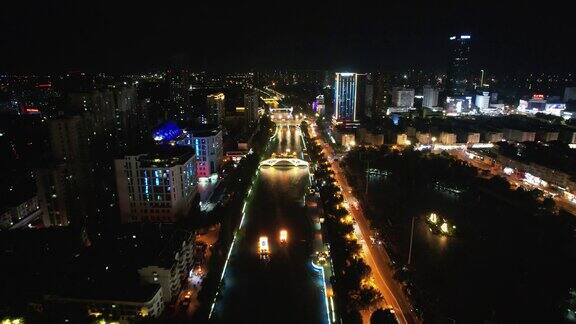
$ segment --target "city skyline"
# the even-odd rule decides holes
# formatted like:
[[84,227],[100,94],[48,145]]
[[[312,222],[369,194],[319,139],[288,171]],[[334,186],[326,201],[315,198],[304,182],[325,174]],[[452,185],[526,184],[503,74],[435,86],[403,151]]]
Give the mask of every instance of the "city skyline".
[[0,237],[0,323],[186,323],[205,324],[252,323],[295,324],[576,323],[576,110],[575,31],[568,7],[547,2],[539,7],[492,1],[400,2],[312,2],[158,3],[45,1],[31,4],[25,0],[6,4],[0,14]]
[[538,71],[564,71],[573,69],[575,31],[571,26],[568,12],[562,9],[562,3],[546,3],[552,14],[539,15],[537,24],[529,23],[534,15],[533,7],[487,1],[480,4],[452,1],[440,7],[425,1],[410,7],[401,2],[372,3],[366,2],[349,6],[342,0],[329,6],[317,3],[294,3],[289,6],[255,3],[249,6],[230,4],[221,8],[208,3],[185,6],[168,6],[125,3],[98,2],[89,7],[78,4],[48,1],[29,5],[25,2],[11,3],[0,15],[1,31],[0,72],[49,72],[83,70],[90,71],[140,72],[166,68],[174,57],[184,57],[190,67],[199,70],[249,70],[270,68],[360,70],[419,68],[436,71],[446,70],[450,35],[473,35],[471,64],[474,69],[484,68],[489,71],[511,72],[517,69]]

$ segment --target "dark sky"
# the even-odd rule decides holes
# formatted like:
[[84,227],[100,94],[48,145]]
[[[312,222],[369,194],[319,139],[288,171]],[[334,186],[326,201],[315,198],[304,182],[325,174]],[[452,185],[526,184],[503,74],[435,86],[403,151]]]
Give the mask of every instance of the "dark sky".
[[301,1],[193,1],[83,1],[50,0],[38,1],[5,1],[0,10],[0,71],[15,72],[54,72],[72,70],[129,72],[150,70],[163,67],[173,55],[185,55],[194,69],[230,70],[241,71],[249,69],[280,68],[316,69],[346,68],[366,71],[376,68],[393,69],[422,68],[442,71],[445,65],[447,40],[451,34],[470,33],[473,39],[473,61],[476,66],[502,72],[551,70],[556,71],[576,70],[576,14],[570,12],[569,1],[544,1],[534,4],[507,0],[491,1],[397,1],[393,0]]

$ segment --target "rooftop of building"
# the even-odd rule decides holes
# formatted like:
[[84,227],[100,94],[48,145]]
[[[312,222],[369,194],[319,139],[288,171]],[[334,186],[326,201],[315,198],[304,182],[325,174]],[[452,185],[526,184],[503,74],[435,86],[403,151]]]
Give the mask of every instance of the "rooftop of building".
[[[130,267],[134,270],[147,266],[157,266],[166,268],[170,268],[174,262],[174,257],[181,249],[182,243],[193,238],[193,232],[179,227],[175,225],[163,224],[122,224],[115,232],[110,234],[108,238],[95,242],[94,249],[85,252],[88,259],[101,259],[103,263],[108,263],[117,267]],[[116,251],[112,254],[108,251]]]
[[161,288],[159,284],[140,283],[139,280],[131,278],[127,280],[118,277],[110,278],[100,277],[102,278],[90,278],[90,280],[68,280],[63,283],[61,289],[54,294],[46,294],[46,299],[61,299],[92,300],[116,302],[130,302],[143,303],[152,300]]
[[565,144],[556,141],[556,142],[543,143],[533,142],[517,143],[513,144],[504,142],[498,144],[498,152],[507,157],[525,163],[533,163],[555,170],[563,172],[569,175],[572,179],[576,179],[576,170],[574,166],[576,163],[576,151],[570,148]]
[[31,179],[24,177],[20,177],[17,179],[6,179],[6,181],[0,181],[0,212],[11,208],[16,207],[35,197],[36,195],[36,188],[35,184]]
[[173,225],[161,224],[130,224],[119,226],[110,232],[93,235],[89,244],[82,244],[82,232],[72,227],[62,227],[37,230],[19,230],[3,233],[0,237],[0,278],[0,304],[5,302],[14,303],[18,301],[29,302],[32,296],[55,295],[64,298],[137,301],[148,301],[155,292],[154,287],[141,287],[139,278],[138,269],[152,265],[169,269],[174,265],[174,257],[181,249],[183,242],[194,239],[194,232]]
[[409,126],[415,127],[417,131],[424,132],[444,131],[449,132],[501,132],[505,129],[515,129],[524,131],[539,132],[558,132],[567,126],[555,124],[538,118],[519,115],[510,115],[508,116],[500,116],[496,117],[480,116],[453,117],[447,118],[419,119],[415,119],[411,121]]
[[187,129],[187,131],[195,137],[207,137],[214,136],[221,132],[221,128],[217,125],[205,124],[207,125],[203,125],[197,126]]
[[171,145],[158,145],[151,149],[151,151],[143,155],[138,159],[140,162],[142,167],[172,167],[178,165],[182,165],[194,157],[195,153],[191,147]]
[[53,227],[49,228],[32,230],[28,229],[16,230],[4,232],[0,236],[0,262],[3,266],[0,269],[0,304],[16,302],[21,299],[27,300],[30,295],[50,291],[56,291],[60,288],[62,281],[67,279],[68,264],[78,256],[82,250],[82,236],[79,230],[72,227]]

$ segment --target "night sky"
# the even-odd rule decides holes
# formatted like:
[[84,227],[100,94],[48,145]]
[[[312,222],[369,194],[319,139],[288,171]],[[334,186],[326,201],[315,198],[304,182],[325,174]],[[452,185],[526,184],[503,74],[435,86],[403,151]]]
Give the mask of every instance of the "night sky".
[[445,67],[448,37],[452,34],[471,33],[473,40],[473,65],[492,71],[504,72],[525,71],[559,71],[576,70],[576,17],[567,2],[544,1],[538,4],[512,4],[507,1],[379,1],[250,1],[187,1],[176,4],[171,1],[72,1],[45,0],[41,1],[5,1],[0,12],[0,72],[54,72],[75,70],[117,72],[148,71],[165,66],[172,56],[185,55],[193,69],[240,71],[251,69],[285,68],[294,69],[353,69],[365,71],[377,68],[396,70],[419,68],[441,72]]

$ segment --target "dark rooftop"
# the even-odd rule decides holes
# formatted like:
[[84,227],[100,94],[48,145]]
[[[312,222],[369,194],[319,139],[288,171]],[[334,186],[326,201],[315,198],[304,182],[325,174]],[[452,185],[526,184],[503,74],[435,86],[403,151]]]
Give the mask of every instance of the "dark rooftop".
[[[125,224],[113,234],[109,234],[113,238],[107,238],[94,244],[94,248],[84,256],[88,259],[101,258],[102,264],[107,263],[116,267],[120,267],[131,268],[135,271],[142,267],[150,265],[155,265],[169,268],[172,265],[176,252],[180,251],[181,244],[190,237],[191,231],[180,229],[173,225],[163,224]],[[115,251],[113,254],[108,251]]]
[[195,154],[194,150],[190,147],[185,146],[159,145],[152,149],[152,151],[145,155],[139,158],[139,160],[144,167],[171,167],[171,166],[183,164],[192,158]]
[[[13,207],[17,206],[30,199],[36,195],[36,188],[35,183],[28,178],[24,177],[20,177],[14,181],[0,181],[0,205],[6,208]],[[1,207],[0,211],[3,210]]]
[[89,300],[102,300],[117,301],[140,302],[146,302],[151,300],[156,294],[160,288],[160,284],[144,284],[134,280],[122,281],[122,285],[117,285],[117,279],[108,284],[105,280],[95,280],[91,282],[66,281],[63,285],[61,290],[56,294],[48,296],[58,296],[58,298],[67,298]]
[[188,129],[189,132],[195,137],[204,137],[213,136],[217,134],[217,133],[221,131],[221,128],[217,126],[211,125],[204,125],[200,126],[197,126],[193,128]]

